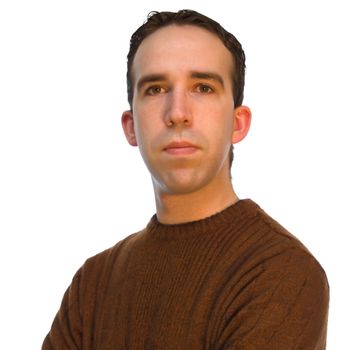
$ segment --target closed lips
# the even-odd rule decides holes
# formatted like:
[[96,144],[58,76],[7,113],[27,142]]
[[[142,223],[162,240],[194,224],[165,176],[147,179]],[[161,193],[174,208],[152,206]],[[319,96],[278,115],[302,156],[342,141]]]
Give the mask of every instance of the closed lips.
[[164,149],[167,152],[173,154],[187,154],[195,152],[198,148],[197,146],[190,143],[188,142],[183,141],[179,142],[173,142],[167,145]]
[[169,144],[165,147],[165,150],[175,148],[196,148],[198,147],[188,142],[182,141],[180,142],[173,142]]

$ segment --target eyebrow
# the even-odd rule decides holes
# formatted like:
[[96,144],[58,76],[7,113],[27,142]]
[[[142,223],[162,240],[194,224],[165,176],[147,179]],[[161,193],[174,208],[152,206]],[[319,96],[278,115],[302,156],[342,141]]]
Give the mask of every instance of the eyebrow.
[[165,81],[167,78],[168,77],[164,74],[151,74],[143,76],[139,81],[138,80],[137,87],[138,92],[145,84],[150,83],[162,81]]
[[217,82],[223,87],[224,87],[224,81],[222,77],[218,74],[214,72],[203,72],[195,71],[190,74],[191,78],[195,78],[207,80],[213,80]]
[[[223,88],[224,86],[224,81],[222,77],[222,76],[217,73],[213,72],[192,71],[190,74],[190,78],[194,78],[208,80],[212,80],[218,82]],[[139,91],[145,84],[150,83],[158,82],[167,80],[168,76],[165,74],[149,74],[140,78],[140,79],[137,84],[137,90]]]

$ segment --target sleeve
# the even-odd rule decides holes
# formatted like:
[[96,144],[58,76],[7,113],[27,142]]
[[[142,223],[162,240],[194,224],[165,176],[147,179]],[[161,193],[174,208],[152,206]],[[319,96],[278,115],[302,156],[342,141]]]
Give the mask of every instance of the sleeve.
[[326,340],[329,297],[329,287],[326,275],[319,263],[307,252],[299,248],[295,248],[284,253],[266,259],[249,270],[239,283],[239,291],[235,291],[224,307],[221,330],[217,344],[217,349],[224,350],[322,350],[326,349]]
[[59,310],[53,321],[50,331],[45,338],[42,346],[42,350],[76,350],[81,349],[81,327],[82,323],[79,308],[79,286],[81,278],[81,268],[74,277],[71,284],[65,293]]

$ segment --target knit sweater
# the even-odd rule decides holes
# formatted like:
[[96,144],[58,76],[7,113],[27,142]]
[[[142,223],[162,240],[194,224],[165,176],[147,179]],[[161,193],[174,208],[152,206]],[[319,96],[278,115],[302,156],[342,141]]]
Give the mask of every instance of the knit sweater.
[[153,350],[190,349],[279,350],[325,350],[329,294],[329,288],[324,270],[303,244],[264,212],[253,200],[246,199],[238,202],[213,216],[193,222],[171,225],[161,224],[154,215],[145,229],[122,240],[113,247],[87,260],[77,272],[63,298],[61,306],[41,349],[70,350],[76,349],[91,350],[146,349]]

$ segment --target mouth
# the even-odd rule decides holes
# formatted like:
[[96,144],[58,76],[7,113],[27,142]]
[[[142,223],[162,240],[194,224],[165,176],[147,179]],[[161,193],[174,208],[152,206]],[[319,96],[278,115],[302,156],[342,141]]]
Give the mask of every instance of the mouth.
[[165,152],[171,155],[189,155],[194,153],[199,149],[198,146],[186,141],[178,141],[176,142],[172,142],[167,145],[164,149]]

